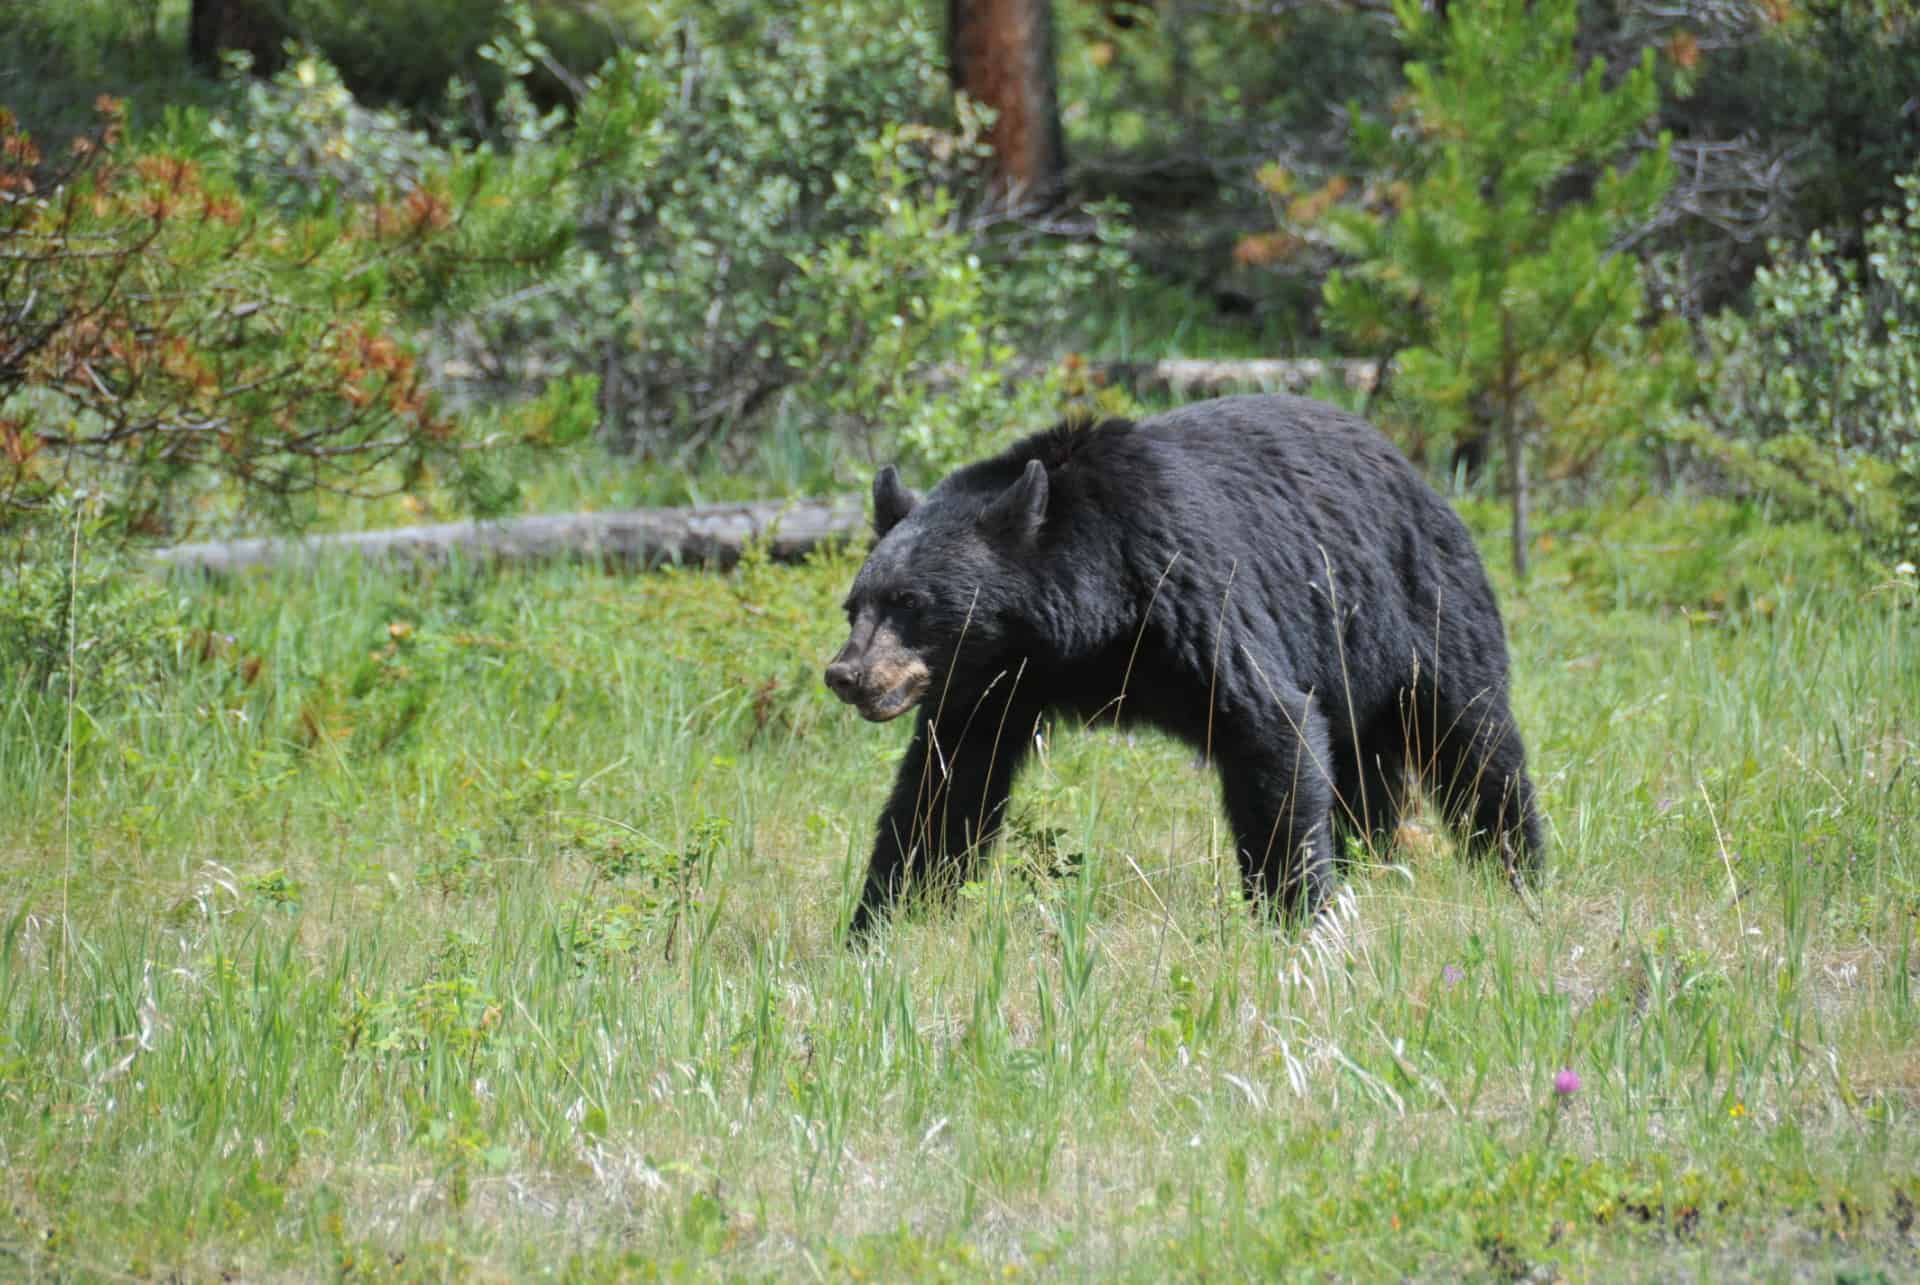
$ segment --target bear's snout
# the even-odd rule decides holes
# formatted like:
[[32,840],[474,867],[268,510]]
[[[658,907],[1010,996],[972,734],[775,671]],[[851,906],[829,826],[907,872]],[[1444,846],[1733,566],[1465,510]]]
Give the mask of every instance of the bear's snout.
[[925,661],[904,646],[892,631],[884,627],[870,632],[863,648],[859,631],[826,668],[825,683],[839,699],[854,706],[868,721],[885,722],[901,714],[918,702],[926,690],[932,675]]
[[859,694],[859,676],[857,667],[842,655],[834,659],[825,669],[825,683],[838,698],[845,702],[852,703]]

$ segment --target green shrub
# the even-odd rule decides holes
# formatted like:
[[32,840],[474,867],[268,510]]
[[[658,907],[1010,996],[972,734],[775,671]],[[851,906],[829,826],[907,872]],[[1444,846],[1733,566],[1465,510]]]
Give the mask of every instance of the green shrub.
[[[344,197],[364,199],[383,189],[400,189],[419,180],[425,171],[447,165],[453,156],[395,111],[368,109],[355,99],[334,64],[313,50],[301,49],[285,68],[264,80],[236,74],[232,84],[237,100],[207,123],[210,136],[230,145],[242,175],[274,205],[292,214],[322,209]],[[235,58],[234,67],[244,67],[245,59]]]
[[1748,313],[1724,312],[1707,326],[1711,347],[1702,408],[1706,423],[1678,429],[1681,436],[1715,460],[1735,481],[1794,513],[1811,515],[1855,536],[1876,556],[1913,558],[1920,553],[1920,174],[1900,179],[1904,207],[1874,221],[1865,234],[1864,263],[1842,254],[1820,233],[1796,247],[1775,246],[1773,263],[1756,274]]
[[[579,91],[584,80],[618,50],[629,34],[620,21],[600,6],[528,2],[524,0],[409,0],[402,4],[368,4],[345,0],[284,0],[292,36],[323,52],[361,101],[387,105],[420,118],[437,117],[449,101],[449,82],[460,82],[452,103],[461,125],[491,129],[495,109],[516,83],[531,83],[536,98],[551,104]],[[489,48],[500,30],[516,26],[538,40],[544,55],[534,67],[516,69],[492,57]]]
[[1847,540],[1815,524],[1779,520],[1752,503],[1702,497],[1681,504],[1645,499],[1635,503],[1558,512],[1543,547],[1551,540],[1568,596],[1583,595],[1594,609],[1678,610],[1698,620],[1736,620],[1748,613],[1766,616],[1790,600],[1803,612],[1808,601],[1847,600],[1871,586]]
[[[795,259],[878,218],[871,173],[859,150],[891,123],[932,119],[946,100],[923,21],[863,0],[763,5],[734,1],[687,11],[633,56],[643,72],[676,89],[649,135],[647,154],[611,155],[603,182],[571,211],[583,235],[561,272],[510,306],[482,311],[461,328],[459,349],[477,367],[511,381],[553,368],[595,370],[603,377],[604,430],[617,446],[660,449],[705,443],[744,419],[766,414],[780,392],[803,378],[788,324],[808,283]],[[929,147],[914,158],[927,175],[938,162]]]
[[456,334],[460,356],[506,385],[550,369],[592,370],[602,376],[602,431],[613,448],[676,457],[720,448],[734,455],[777,428],[817,441],[847,440],[875,452],[897,432],[909,452],[934,462],[964,450],[989,428],[1000,365],[1016,341],[1058,325],[1079,285],[1115,271],[1117,258],[1096,238],[1061,243],[994,237],[988,221],[958,204],[983,165],[979,115],[953,99],[932,24],[924,14],[875,0],[683,6],[633,55],[642,73],[676,88],[638,157],[612,158],[599,186],[572,209],[583,234],[565,266],[536,290],[471,316]]
[[[1625,164],[1625,154],[1657,103],[1651,55],[1616,83],[1597,59],[1582,66],[1576,44],[1577,6],[1570,0],[1534,5],[1514,0],[1464,7],[1442,23],[1409,0],[1395,6],[1409,46],[1423,57],[1406,67],[1409,88],[1396,127],[1374,122],[1363,129],[1360,150],[1398,178],[1326,212],[1337,242],[1354,262],[1329,277],[1324,291],[1328,324],[1362,349],[1397,357],[1389,415],[1446,438],[1484,440],[1497,425],[1512,502],[1515,571],[1524,574],[1527,550],[1528,458],[1534,441],[1550,442],[1562,459],[1593,458],[1617,438],[1637,434],[1671,393],[1669,374],[1685,363],[1662,359],[1672,330],[1641,331],[1643,300],[1637,264],[1614,249],[1621,236],[1654,215],[1672,173],[1664,145]],[[1589,178],[1590,197],[1568,201],[1561,193]]]
[[1010,399],[1001,374],[1015,354],[1005,327],[997,324],[994,289],[970,236],[956,225],[954,199],[942,189],[917,197],[907,163],[912,146],[901,130],[889,126],[865,150],[885,216],[857,233],[836,237],[817,253],[794,256],[804,284],[788,328],[797,367],[814,373],[808,412],[840,435],[870,445],[882,439],[909,465],[936,476],[977,455],[1010,424],[1025,424],[1044,416],[1059,394],[1058,379],[1044,378],[1022,385]]
[[0,110],[0,227],[0,334],[11,337],[0,365],[0,526],[39,515],[63,494],[91,490],[121,534],[165,535],[207,508],[241,504],[283,518],[310,513],[314,496],[386,494],[437,476],[455,481],[474,505],[498,505],[506,495],[478,448],[579,436],[594,390],[577,379],[556,384],[524,438],[499,421],[468,423],[445,412],[413,340],[430,318],[461,312],[554,259],[571,234],[564,193],[610,151],[631,158],[659,94],[629,66],[613,65],[588,87],[566,139],[549,147],[505,154],[486,148],[439,151],[341,173],[301,166],[304,146],[340,160],[362,133],[333,131],[345,94],[321,62],[301,58],[235,122],[179,111],[152,135],[128,130],[123,105],[103,97],[99,126],[50,162],[10,113]]
[[64,709],[70,691],[77,705],[96,716],[166,675],[187,636],[182,600],[162,581],[141,574],[104,538],[97,504],[67,498],[47,520],[0,539],[0,673],[8,676],[4,696],[36,702],[48,696],[48,709]]

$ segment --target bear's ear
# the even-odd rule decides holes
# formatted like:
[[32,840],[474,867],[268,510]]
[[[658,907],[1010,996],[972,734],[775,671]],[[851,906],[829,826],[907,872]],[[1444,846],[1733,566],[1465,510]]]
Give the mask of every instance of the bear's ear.
[[881,469],[874,479],[873,487],[875,535],[882,538],[913,510],[919,498],[901,483],[895,466],[889,465]]
[[987,531],[1020,544],[1029,543],[1038,535],[1046,515],[1049,492],[1047,471],[1043,463],[1036,459],[1029,461],[1020,479],[994,500],[982,514],[981,523]]

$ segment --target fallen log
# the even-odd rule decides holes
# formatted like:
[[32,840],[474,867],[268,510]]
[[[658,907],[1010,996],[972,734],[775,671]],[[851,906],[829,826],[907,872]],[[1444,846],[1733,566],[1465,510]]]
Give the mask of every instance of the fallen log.
[[1097,379],[1127,387],[1135,393],[1166,392],[1180,398],[1196,394],[1211,395],[1234,390],[1252,390],[1302,393],[1321,380],[1341,383],[1352,390],[1371,390],[1378,376],[1379,362],[1367,359],[1328,359],[1306,358],[1227,360],[1171,358],[1146,363],[1091,362],[1084,368]]
[[[1322,379],[1333,380],[1355,390],[1371,390],[1378,376],[1379,363],[1373,359],[1298,358],[1225,360],[1197,358],[1176,358],[1139,362],[1114,361],[1067,357],[1068,366],[1099,382],[1118,385],[1136,392],[1166,392],[1177,396],[1210,395],[1236,390],[1303,392]],[[1060,366],[1060,362],[1017,360],[1006,369],[1010,380],[1039,378]],[[481,381],[487,377],[470,363],[456,359],[443,364],[439,375],[454,382]],[[556,376],[562,368],[531,368],[524,373],[528,379]],[[953,379],[964,373],[959,367],[937,369],[934,380]]]
[[350,555],[381,562],[443,562],[455,557],[475,562],[504,563],[574,558],[637,568],[682,564],[725,568],[735,564],[749,543],[761,543],[776,561],[797,561],[825,541],[852,536],[866,528],[862,502],[856,495],[821,500],[782,500],[707,504],[690,507],[548,515],[493,521],[470,521],[367,532],[193,543],[156,550],[152,556],[167,565],[219,574],[279,564],[309,562],[330,556]]

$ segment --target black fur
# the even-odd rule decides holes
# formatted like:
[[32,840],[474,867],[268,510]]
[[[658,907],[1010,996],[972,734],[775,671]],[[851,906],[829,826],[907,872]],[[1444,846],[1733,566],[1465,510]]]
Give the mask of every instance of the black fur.
[[1508,702],[1508,664],[1501,617],[1474,546],[1459,519],[1380,434],[1357,417],[1306,399],[1265,395],[1197,403],[1140,422],[1056,428],[954,473],[919,500],[887,469],[875,483],[881,535],[847,599],[855,634],[827,672],[830,686],[873,718],[888,718],[912,704],[900,682],[890,702],[879,689],[903,673],[924,674],[916,728],[885,811],[851,932],[862,936],[910,885],[961,875],[999,826],[1009,790],[1045,713],[1067,713],[1092,725],[1146,723],[1176,733],[1218,766],[1248,895],[1286,913],[1310,912],[1330,892],[1338,833],[1383,838],[1395,827],[1411,771],[1425,782],[1450,823],[1476,847],[1497,849],[1516,878],[1533,875],[1541,861],[1541,827]]

